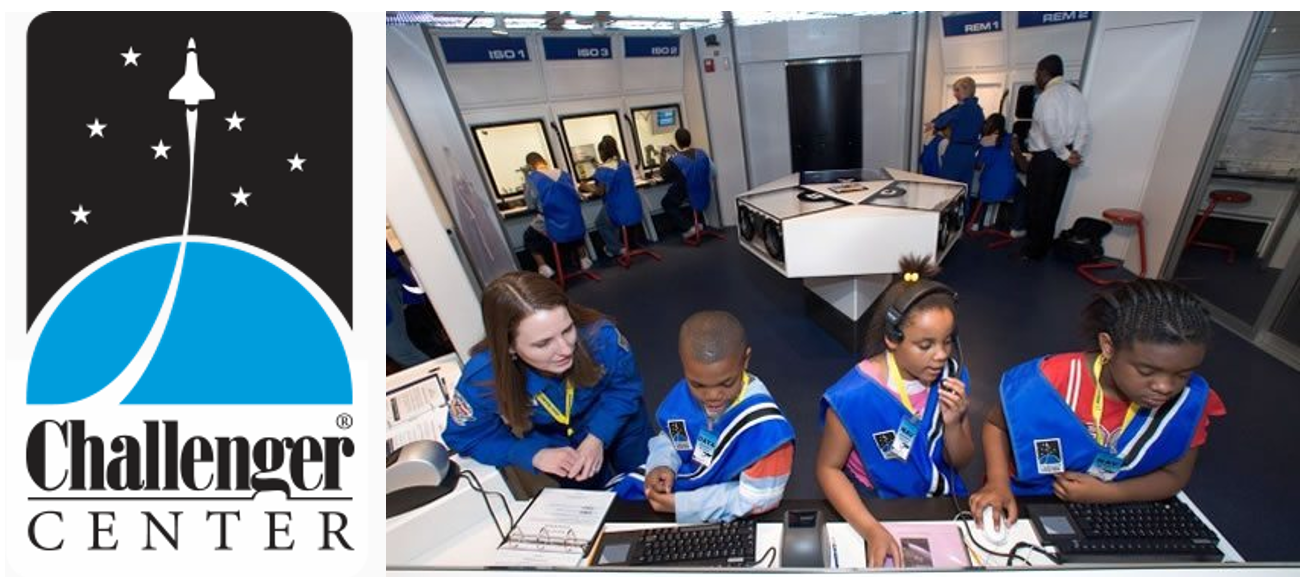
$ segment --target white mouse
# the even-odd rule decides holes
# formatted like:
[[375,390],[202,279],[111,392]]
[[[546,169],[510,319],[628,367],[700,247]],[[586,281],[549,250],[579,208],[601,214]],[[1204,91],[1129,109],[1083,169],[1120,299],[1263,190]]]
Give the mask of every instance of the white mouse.
[[1000,519],[998,522],[994,521],[994,507],[989,505],[984,508],[981,516],[984,533],[988,541],[995,545],[1001,545],[1006,542],[1008,534],[1007,519]]

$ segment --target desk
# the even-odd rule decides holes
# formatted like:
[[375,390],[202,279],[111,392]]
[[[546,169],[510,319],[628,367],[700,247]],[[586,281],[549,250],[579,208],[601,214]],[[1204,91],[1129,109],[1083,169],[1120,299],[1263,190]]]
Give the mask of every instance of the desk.
[[[440,501],[387,521],[387,565],[395,569],[493,567],[500,539],[480,497],[461,482],[451,495]],[[761,558],[770,546],[780,548],[781,524],[786,510],[816,509],[823,511],[827,518],[832,542],[836,545],[841,569],[865,567],[865,550],[861,539],[826,500],[783,500],[780,507],[758,517],[756,558]],[[878,519],[891,525],[897,522],[962,524],[952,520],[957,512],[950,498],[928,499],[865,500],[865,504]],[[605,529],[617,531],[672,525],[672,516],[653,512],[645,503],[615,501],[606,516]],[[1031,523],[1024,516],[1009,531],[1008,541],[1001,547],[991,546],[974,527],[973,534],[985,547],[1006,552],[1019,542],[1038,544],[1039,540]],[[487,490],[507,493],[507,488],[496,469],[467,460],[462,460],[481,480]],[[1219,537],[1219,547],[1225,555],[1224,563],[1240,563],[1244,560],[1196,506],[1182,492],[1180,496]],[[991,558],[964,537],[965,544],[977,555],[986,567],[1006,567],[1006,557]],[[1052,562],[1040,555],[1027,553],[1025,557],[1036,567],[1053,566]],[[509,502],[516,518],[525,509],[527,502]],[[501,508],[497,500],[492,500],[498,512]]]

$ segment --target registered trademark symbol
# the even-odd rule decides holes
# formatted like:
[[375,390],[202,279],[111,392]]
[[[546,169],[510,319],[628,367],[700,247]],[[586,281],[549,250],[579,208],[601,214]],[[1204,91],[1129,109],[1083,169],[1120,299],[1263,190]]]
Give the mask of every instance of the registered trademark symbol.
[[342,413],[336,417],[336,424],[339,428],[343,430],[351,428],[353,424],[353,419],[351,415],[347,413]]

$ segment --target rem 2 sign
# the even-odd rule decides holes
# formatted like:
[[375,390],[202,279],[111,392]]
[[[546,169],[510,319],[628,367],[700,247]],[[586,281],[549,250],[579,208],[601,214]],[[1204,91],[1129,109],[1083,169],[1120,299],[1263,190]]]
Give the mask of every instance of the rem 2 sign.
[[945,16],[942,20],[944,36],[949,37],[1002,31],[1001,12],[994,11],[978,12]]
[[1089,21],[1093,18],[1093,12],[1087,11],[1019,11],[1018,27],[1023,28]]

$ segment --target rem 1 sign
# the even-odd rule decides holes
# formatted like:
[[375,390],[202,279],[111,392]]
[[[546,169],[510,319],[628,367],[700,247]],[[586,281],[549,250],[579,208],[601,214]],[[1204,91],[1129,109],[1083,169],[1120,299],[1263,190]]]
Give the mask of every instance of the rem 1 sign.
[[529,60],[525,38],[444,37],[439,40],[447,63],[487,63],[520,62]]
[[640,57],[679,57],[680,38],[676,36],[659,37],[643,36],[626,36],[624,40],[625,56],[629,58]]
[[1018,27],[1023,28],[1080,22],[1089,22],[1092,18],[1094,12],[1088,11],[1019,11]]
[[976,12],[946,16],[942,18],[944,36],[949,37],[1002,31],[1001,11],[989,11],[987,12]]
[[612,43],[610,38],[606,37],[599,38],[587,37],[566,37],[550,38],[542,38],[546,60],[608,59],[612,58]]

